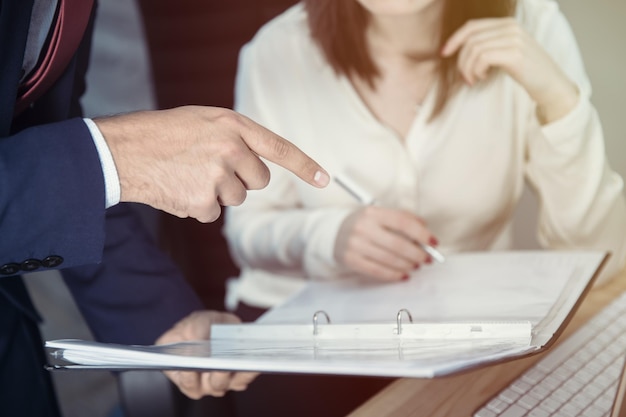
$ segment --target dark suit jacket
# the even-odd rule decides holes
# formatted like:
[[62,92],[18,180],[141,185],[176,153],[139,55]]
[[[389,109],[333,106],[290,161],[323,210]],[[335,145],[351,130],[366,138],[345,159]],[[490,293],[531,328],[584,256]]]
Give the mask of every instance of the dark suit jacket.
[[155,246],[137,214],[128,205],[122,204],[104,211],[104,182],[98,155],[88,130],[79,116],[78,98],[84,89],[83,79],[90,40],[88,35],[67,70],[48,92],[17,118],[13,114],[31,8],[33,0],[2,0],[0,4],[0,400],[3,415],[53,415],[54,400],[50,398],[49,379],[41,365],[44,360],[36,328],[37,314],[20,279],[15,275],[39,265],[38,269],[63,268],[64,278],[97,339],[109,342],[149,344],[174,323],[202,305],[176,268]]

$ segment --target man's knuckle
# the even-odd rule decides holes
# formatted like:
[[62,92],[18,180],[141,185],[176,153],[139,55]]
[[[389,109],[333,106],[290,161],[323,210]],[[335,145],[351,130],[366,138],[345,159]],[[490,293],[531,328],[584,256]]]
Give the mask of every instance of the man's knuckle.
[[234,205],[240,205],[246,200],[247,196],[247,191],[244,189],[243,188],[236,198],[235,202],[234,200]]
[[185,390],[184,392],[190,399],[197,400],[201,399],[203,397],[202,393],[201,393],[196,390]]
[[247,196],[247,193],[245,189],[241,188],[238,192],[233,193],[228,199],[229,200],[222,202],[225,204],[223,205],[232,206],[238,206],[242,204],[245,200]]
[[218,219],[221,214],[221,207],[217,202],[215,198],[207,198],[207,200],[199,203],[194,209],[192,213],[192,217],[203,223],[209,223],[214,221]]
[[263,165],[260,170],[257,177],[257,185],[259,189],[264,188],[269,184],[271,176],[270,172],[267,166]]
[[221,107],[210,107],[211,115],[211,119],[214,121],[218,121],[222,123],[234,123],[238,121],[237,113],[229,109]]

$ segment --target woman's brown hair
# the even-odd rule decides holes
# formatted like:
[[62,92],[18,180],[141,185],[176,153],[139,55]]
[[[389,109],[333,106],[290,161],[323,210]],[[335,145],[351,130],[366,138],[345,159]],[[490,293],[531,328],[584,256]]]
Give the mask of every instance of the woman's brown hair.
[[[349,76],[356,75],[372,85],[379,72],[369,53],[366,45],[365,32],[370,14],[355,0],[304,0],[312,37],[320,46],[327,60],[338,74]],[[441,24],[441,30],[438,48],[440,50],[449,37],[468,20],[489,17],[504,17],[514,15],[517,0],[436,0],[444,2]],[[437,77],[439,81],[439,88],[431,119],[439,115],[459,84],[460,75],[456,67],[457,55],[447,58],[440,58],[437,68]]]

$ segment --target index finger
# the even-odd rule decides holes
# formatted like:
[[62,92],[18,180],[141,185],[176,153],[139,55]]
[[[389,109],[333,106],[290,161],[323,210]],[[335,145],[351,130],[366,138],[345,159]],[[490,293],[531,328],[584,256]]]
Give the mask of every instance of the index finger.
[[241,134],[242,139],[251,150],[258,155],[283,167],[292,172],[306,182],[319,188],[327,186],[330,180],[329,174],[317,163],[292,143],[251,120],[251,119],[244,117],[245,123],[247,130]]

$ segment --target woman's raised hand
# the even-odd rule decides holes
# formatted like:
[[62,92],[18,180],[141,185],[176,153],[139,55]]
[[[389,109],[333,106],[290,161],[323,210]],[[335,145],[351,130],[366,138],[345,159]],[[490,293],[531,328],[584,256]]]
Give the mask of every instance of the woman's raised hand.
[[527,33],[514,18],[483,18],[469,21],[460,28],[448,39],[441,52],[445,58],[458,53],[458,69],[467,83],[473,85],[486,78],[491,70],[497,68],[503,70],[520,84],[537,104],[537,112],[541,122],[545,124],[562,117],[574,108],[578,99],[578,88],[566,75],[559,66],[534,38]]

